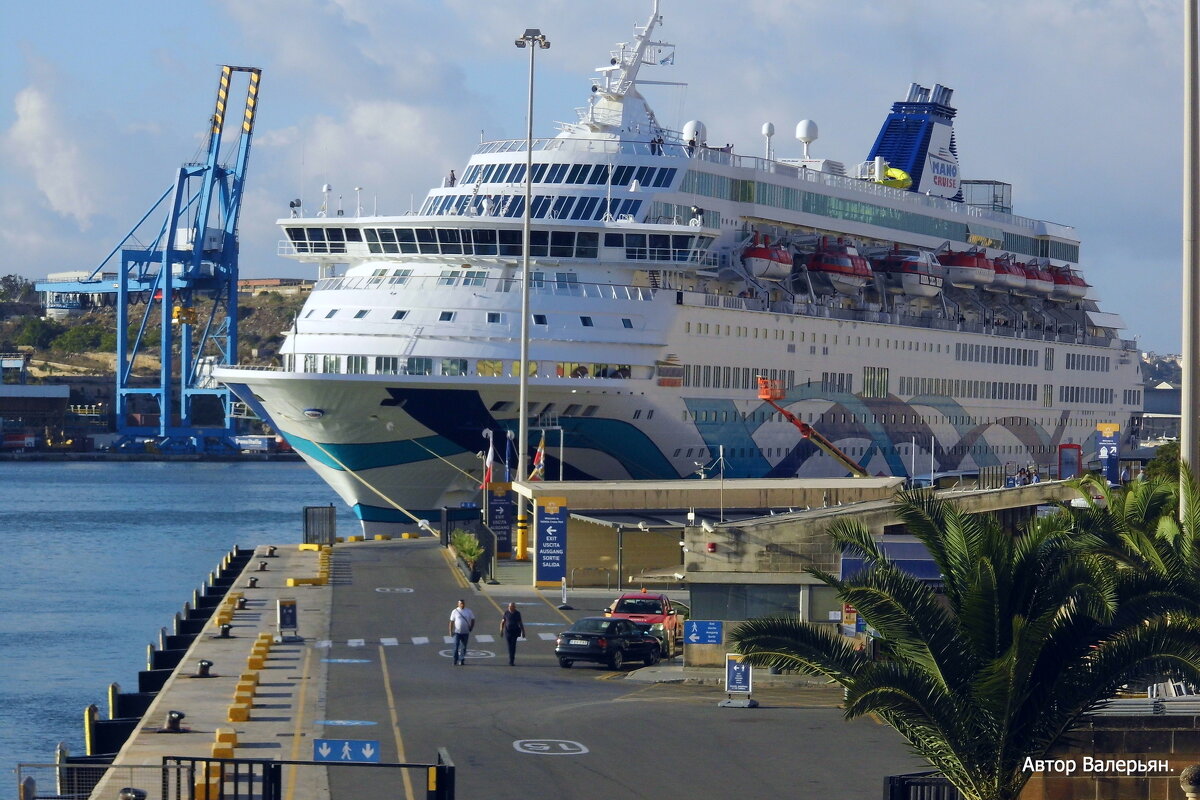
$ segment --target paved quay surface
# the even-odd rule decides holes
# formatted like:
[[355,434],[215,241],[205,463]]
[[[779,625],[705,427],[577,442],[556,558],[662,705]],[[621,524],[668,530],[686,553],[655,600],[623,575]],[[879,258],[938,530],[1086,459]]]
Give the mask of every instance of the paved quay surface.
[[[209,756],[219,728],[237,737],[237,759],[312,760],[315,739],[344,741],[353,759],[365,750],[384,764],[435,761],[438,749],[445,747],[456,767],[456,798],[526,799],[532,795],[580,798],[630,796],[878,798],[884,776],[922,769],[893,730],[870,719],[845,722],[840,709],[841,690],[802,676],[755,675],[757,709],[718,709],[720,670],[685,669],[680,659],[620,673],[582,664],[562,670],[553,655],[554,636],[576,618],[600,614],[618,590],[577,590],[567,596],[573,610],[560,610],[561,593],[531,589],[529,563],[500,562],[497,585],[469,586],[434,538],[338,544],[333,548],[331,585],[285,587],[287,577],[316,575],[317,554],[281,545],[267,573],[255,572],[257,557],[231,590],[245,592],[247,610],[234,612],[232,639],[220,639],[214,627],[201,636],[118,757],[118,764],[159,764],[164,756]],[[337,762],[326,766],[283,766],[283,800],[362,800],[425,797],[425,771]],[[257,635],[274,631],[276,601],[280,596],[297,600],[301,641],[274,644],[263,663],[247,721],[229,722],[226,716]],[[454,667],[446,634],[449,612],[461,597],[478,617],[466,666]],[[503,607],[516,601],[526,622],[527,640],[519,643],[516,666],[509,667],[498,626]],[[171,709],[184,711],[187,733],[158,733]],[[201,658],[212,661],[215,678],[187,677]],[[115,784],[100,788],[95,797],[116,797]],[[257,590],[243,587],[249,575],[259,578]],[[111,778],[128,787],[129,776]],[[157,786],[145,786],[155,800]]]

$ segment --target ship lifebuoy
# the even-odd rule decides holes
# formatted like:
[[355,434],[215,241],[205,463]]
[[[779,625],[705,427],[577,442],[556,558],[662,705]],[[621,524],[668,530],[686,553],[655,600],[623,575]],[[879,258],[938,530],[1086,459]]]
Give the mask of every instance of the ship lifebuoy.
[[695,218],[692,218],[689,223],[690,227],[701,227],[702,223],[699,217]]

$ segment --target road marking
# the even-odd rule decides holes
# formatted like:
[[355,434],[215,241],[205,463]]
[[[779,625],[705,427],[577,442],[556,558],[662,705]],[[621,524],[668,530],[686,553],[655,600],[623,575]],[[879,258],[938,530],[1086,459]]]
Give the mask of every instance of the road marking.
[[443,642],[446,644],[455,644],[455,637],[451,636],[443,636]]
[[517,740],[513,742],[514,749],[523,754],[548,755],[580,755],[590,752],[586,746],[578,742],[567,740],[545,740],[532,739],[528,740]]
[[478,642],[491,643],[495,641],[494,636],[485,634],[480,634],[475,637]]
[[318,720],[313,724],[325,726],[370,726],[378,724],[374,721],[358,720]]
[[349,647],[361,647],[365,645],[365,640],[360,638],[350,639],[347,642]]
[[406,587],[379,587],[374,590],[380,593],[413,593],[415,589]]
[[[398,721],[398,714],[387,665],[386,651],[380,647],[380,661],[386,697],[390,715],[393,733],[396,745],[398,761],[401,763],[408,762]],[[408,769],[401,769],[401,775],[407,800],[415,800],[413,788]]]
[[384,637],[380,639],[380,644],[384,646],[398,646],[398,639],[393,637]]
[[570,624],[574,621],[568,616],[545,596],[541,594],[537,595],[546,605]]
[[[306,650],[302,670],[299,695],[297,700],[293,730],[293,743],[291,757],[294,762],[299,760],[306,695],[309,682],[308,678],[312,656],[312,650]],[[287,800],[293,800],[295,794],[297,766],[293,764],[289,770],[288,788],[285,796]]]
[[315,643],[314,647],[320,649],[326,649],[332,647],[332,642],[329,640],[320,640]]
[[553,641],[558,637],[554,634],[543,632],[538,633],[539,638],[545,641]]
[[427,644],[431,641],[428,637],[418,636],[414,636],[411,640],[414,645],[422,645]]
[[324,663],[344,664],[353,664],[370,663],[370,659],[356,659],[334,658],[321,659]]
[[[490,651],[482,650],[468,649],[464,658],[482,659],[491,658],[495,658],[496,654]],[[438,654],[445,658],[452,658],[454,654],[454,650],[441,650]]]

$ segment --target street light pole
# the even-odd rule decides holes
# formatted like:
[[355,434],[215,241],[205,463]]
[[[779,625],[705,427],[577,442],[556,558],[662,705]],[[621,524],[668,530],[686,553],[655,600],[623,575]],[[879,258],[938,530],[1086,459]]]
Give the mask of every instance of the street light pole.
[[[521,293],[521,332],[519,366],[518,430],[518,480],[528,480],[528,450],[529,430],[528,407],[528,363],[530,308],[530,257],[532,178],[534,59],[536,49],[549,49],[550,43],[539,29],[529,28],[514,43],[519,48],[529,48],[525,197],[523,224],[523,247]],[[517,531],[514,560],[526,560],[528,541],[528,499],[520,493],[517,498]]]

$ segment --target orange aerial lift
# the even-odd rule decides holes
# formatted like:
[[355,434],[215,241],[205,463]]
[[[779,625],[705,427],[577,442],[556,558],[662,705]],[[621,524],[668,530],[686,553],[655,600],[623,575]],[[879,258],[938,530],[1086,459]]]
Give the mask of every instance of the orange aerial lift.
[[835,459],[856,477],[869,477],[869,473],[854,460],[844,453],[818,431],[779,405],[776,401],[784,397],[783,381],[769,379],[762,376],[757,376],[758,388],[758,398],[768,403],[799,429],[803,437],[807,438],[823,451]]

